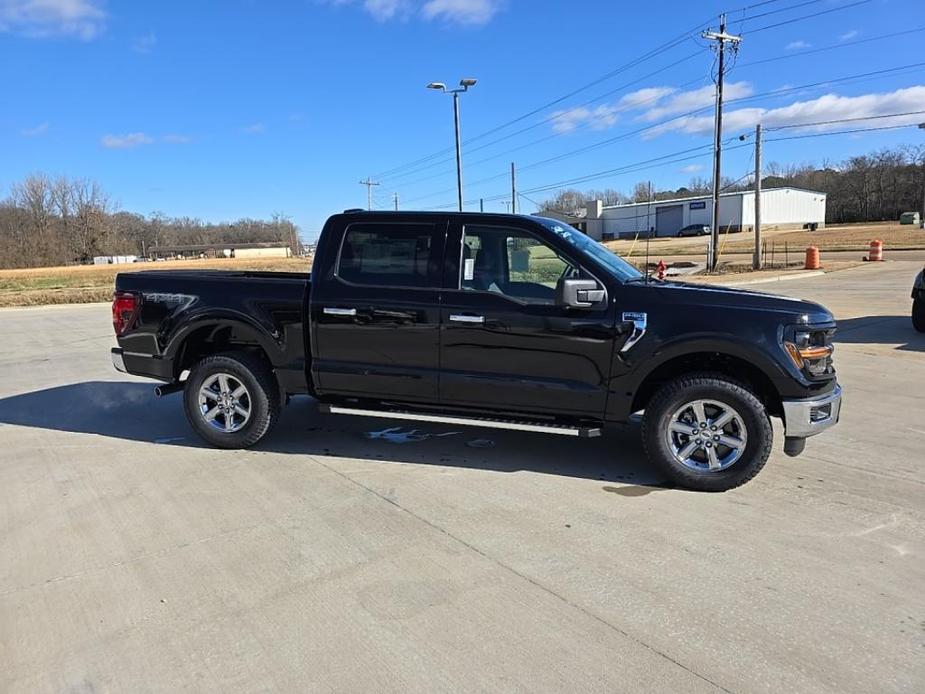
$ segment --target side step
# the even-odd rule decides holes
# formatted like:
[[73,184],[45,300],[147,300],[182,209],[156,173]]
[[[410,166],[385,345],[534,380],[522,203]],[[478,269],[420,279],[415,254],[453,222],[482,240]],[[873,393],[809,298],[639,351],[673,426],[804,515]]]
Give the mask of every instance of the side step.
[[346,407],[322,403],[319,408],[321,413],[419,421],[461,426],[472,426],[533,432],[590,438],[600,437],[602,428],[591,426],[572,426],[557,424],[543,424],[526,421],[444,415],[395,410],[377,410]]

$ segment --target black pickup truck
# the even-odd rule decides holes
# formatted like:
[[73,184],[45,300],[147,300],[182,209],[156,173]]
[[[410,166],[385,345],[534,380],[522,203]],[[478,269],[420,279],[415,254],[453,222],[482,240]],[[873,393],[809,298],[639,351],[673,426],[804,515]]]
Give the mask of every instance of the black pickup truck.
[[182,390],[189,423],[206,441],[221,448],[240,448],[258,443],[270,430],[290,395],[311,394],[324,412],[516,429],[576,436],[599,436],[604,424],[625,422],[643,410],[642,436],[647,454],[674,483],[699,490],[722,491],[747,482],[764,466],[772,446],[770,415],[784,419],[786,453],[797,456],[808,438],[837,423],[842,395],[832,364],[834,317],[820,305],[772,295],[652,279],[582,233],[556,219],[502,214],[349,211],[329,218],[319,240],[312,273],[148,271],[117,276],[112,316],[119,346],[112,350],[113,364],[121,371],[162,380],[158,395]]

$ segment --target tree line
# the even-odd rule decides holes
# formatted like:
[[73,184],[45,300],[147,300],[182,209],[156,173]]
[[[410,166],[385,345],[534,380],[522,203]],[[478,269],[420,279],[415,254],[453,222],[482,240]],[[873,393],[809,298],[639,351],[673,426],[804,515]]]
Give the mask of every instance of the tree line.
[[[925,145],[914,146],[906,145],[849,158],[841,163],[823,162],[820,167],[807,163],[796,165],[782,165],[776,162],[769,163],[762,173],[762,188],[794,187],[827,192],[826,223],[842,223],[898,220],[901,214],[908,211],[922,211],[925,194]],[[608,189],[597,191],[562,190],[539,206],[543,209],[573,214],[583,209],[588,202],[602,199],[605,205],[611,205],[712,194],[712,179],[697,177],[678,189],[662,189],[647,181],[638,182],[629,193]],[[722,179],[721,191],[751,190],[754,185],[753,176],[738,180]]]
[[0,203],[0,268],[38,267],[92,262],[94,256],[117,255],[146,255],[152,247],[211,244],[231,246],[257,242],[278,242],[291,247],[294,254],[299,252],[298,227],[279,213],[270,220],[241,219],[225,223],[208,223],[192,217],[169,217],[158,211],[147,216],[121,210],[96,182],[87,179],[62,177],[52,178],[43,174],[33,174],[11,186],[9,196]]

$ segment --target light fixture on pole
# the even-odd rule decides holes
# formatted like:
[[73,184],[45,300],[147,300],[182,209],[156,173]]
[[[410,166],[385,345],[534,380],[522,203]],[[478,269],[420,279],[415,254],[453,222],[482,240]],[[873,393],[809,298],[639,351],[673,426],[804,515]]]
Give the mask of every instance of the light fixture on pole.
[[458,88],[449,90],[444,82],[430,82],[426,88],[452,94],[454,107],[455,146],[456,150],[457,180],[458,204],[459,211],[463,211],[463,194],[462,173],[461,150],[460,122],[459,111],[459,94],[467,91],[477,83],[476,79],[467,78],[460,80]]

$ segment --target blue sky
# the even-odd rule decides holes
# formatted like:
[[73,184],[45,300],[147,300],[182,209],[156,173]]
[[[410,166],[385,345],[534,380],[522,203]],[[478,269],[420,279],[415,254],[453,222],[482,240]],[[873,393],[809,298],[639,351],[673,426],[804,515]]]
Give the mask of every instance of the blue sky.
[[[87,0],[0,0],[0,65],[4,98],[0,116],[0,196],[31,171],[96,179],[125,210],[217,220],[287,214],[312,238],[330,213],[367,203],[362,178],[374,176],[376,206],[390,207],[397,192],[404,207],[425,208],[455,203],[455,165],[451,153],[387,174],[392,170],[453,146],[451,97],[425,89],[427,82],[473,77],[480,82],[461,99],[464,141],[520,117],[615,71],[619,73],[463,147],[467,202],[487,197],[486,210],[502,210],[509,162],[517,162],[519,188],[536,201],[552,194],[539,188],[603,171],[630,169],[577,184],[580,189],[612,187],[628,191],[636,181],[651,179],[656,187],[675,187],[709,172],[709,150],[687,151],[712,142],[712,115],[708,110],[678,119],[679,115],[710,105],[712,53],[690,30],[729,10],[729,31],[744,35],[736,65],[728,75],[727,138],[749,130],[760,120],[767,127],[925,110],[925,65],[810,88],[805,85],[924,62],[921,31],[885,39],[877,37],[925,26],[920,0],[779,0],[766,3],[698,2],[622,3],[600,0],[338,0],[151,2]],[[785,163],[836,161],[888,145],[925,143],[925,131],[907,128],[772,142],[775,137],[925,121],[925,114],[768,132],[764,160]],[[726,152],[724,174],[737,179],[751,168],[751,147]],[[660,157],[657,166],[640,170],[631,165]],[[618,68],[650,52],[650,57],[619,72]],[[680,36],[675,46],[652,50]],[[799,21],[757,31],[794,18]]]

